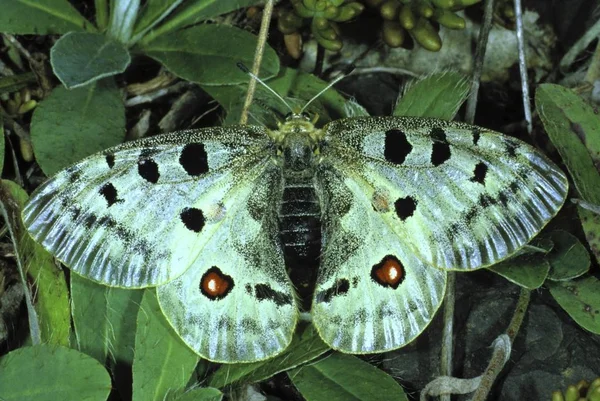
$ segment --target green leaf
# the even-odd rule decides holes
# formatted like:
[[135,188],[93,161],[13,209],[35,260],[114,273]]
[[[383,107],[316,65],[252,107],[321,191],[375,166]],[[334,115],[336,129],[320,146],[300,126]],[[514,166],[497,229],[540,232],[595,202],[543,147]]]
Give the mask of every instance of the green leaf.
[[175,333],[165,318],[160,308],[154,290],[146,290],[137,317],[137,330],[135,342],[135,355],[133,363],[133,401],[162,401],[173,391],[184,389],[190,378],[199,359],[198,355],[193,352]]
[[547,285],[552,295],[563,309],[582,327],[596,334],[600,334],[600,281],[591,275],[590,277],[583,278],[565,282],[556,282],[548,281]]
[[91,24],[66,0],[0,0],[0,32],[14,34],[32,34],[37,35],[60,34],[66,33],[70,31],[88,31],[93,32],[97,29]]
[[296,334],[287,350],[274,358],[264,361],[246,364],[234,364],[224,365],[211,376],[208,381],[209,386],[219,388],[231,385],[233,383],[255,383],[266,379],[278,373],[295,367],[312,360],[330,350],[329,346],[323,342],[312,325],[307,327],[301,335]]
[[[4,130],[4,125],[3,121],[2,114],[0,114],[0,173],[2,172],[4,165],[5,141]],[[2,93],[0,90],[0,94]]]
[[132,36],[140,8],[140,0],[113,0],[111,3],[111,18],[107,33],[109,37],[123,44],[128,44],[132,38]]
[[600,118],[589,105],[584,102],[581,98],[569,89],[558,85],[548,84],[542,84],[535,93],[536,108],[551,140],[557,148],[573,179],[576,188],[582,198],[588,202],[600,204],[600,176],[593,159],[598,160],[598,150],[600,146]]
[[143,38],[143,42],[147,43],[161,36],[178,29],[188,26],[197,24],[202,21],[239,9],[251,6],[257,4],[262,4],[263,0],[187,0],[173,11],[169,12],[172,7],[173,0],[154,0],[148,3],[148,7],[140,19],[135,31],[136,36],[141,34],[156,23],[157,19],[164,18],[165,12],[169,15],[161,25],[151,31]]
[[288,372],[288,376],[307,401],[408,401],[402,388],[391,376],[354,356],[338,353],[334,353],[316,363],[309,364]]
[[125,111],[119,90],[110,82],[102,81],[89,86],[70,90],[60,87],[55,88],[48,98],[44,99],[36,108],[33,114],[31,126],[31,138],[37,162],[46,175],[51,175],[65,167],[89,155],[121,143],[125,136]]
[[5,401],[46,401],[69,400],[103,401],[107,399],[111,389],[110,377],[102,365],[92,358],[75,350],[58,346],[39,345],[31,347],[24,347],[11,352],[0,358],[0,400]]
[[552,242],[548,240],[538,239],[534,245],[524,247],[518,255],[490,267],[488,269],[500,275],[513,283],[525,288],[533,290],[542,286],[546,279],[550,268],[550,263],[546,260],[545,255],[551,250],[553,246]]
[[[19,239],[19,250],[25,270],[35,286],[35,307],[40,323],[41,338],[44,343],[68,346],[71,332],[71,318],[67,284],[63,271],[56,265],[54,258],[30,237],[23,226],[20,218],[15,219],[16,225],[15,229]],[[2,180],[2,186],[7,189],[12,201],[16,204],[16,209],[20,212],[28,198],[27,193],[14,182],[7,180]]]
[[428,117],[449,120],[453,119],[455,115],[467,97],[469,92],[470,86],[467,79],[458,73],[450,72],[443,73],[433,74],[411,84],[405,92],[397,104],[393,113],[396,116],[405,116]]
[[135,321],[144,290],[135,290],[109,287],[95,283],[76,274],[71,274],[72,315],[79,350],[95,358],[102,363],[106,363],[108,358],[112,358],[112,362],[118,361],[131,364],[133,360],[133,348],[135,332]]
[[[252,65],[256,43],[256,37],[245,31],[228,25],[206,24],[171,33],[142,46],[141,50],[164,65],[172,73],[186,80],[205,85],[233,85],[248,82],[249,78],[236,65],[240,61],[248,65]],[[274,50],[267,46],[262,63],[261,77],[270,77],[276,75],[279,69],[279,60]]]
[[64,86],[70,89],[86,85],[97,80],[123,72],[128,66],[131,60],[128,50],[121,44],[101,34],[80,32],[71,32],[61,37],[51,49],[51,63],[54,72]]
[[589,248],[596,259],[597,263],[600,263],[600,236],[597,234],[600,233],[600,215],[586,209],[578,205],[578,213],[586,239],[589,245]]
[[572,279],[580,276],[584,274],[589,270],[590,264],[590,258],[589,254],[585,248],[575,236],[565,231],[559,230],[551,232],[550,237],[555,245],[551,252],[547,255],[552,269],[551,269],[548,279],[556,281],[563,281]]
[[198,388],[185,392],[181,391],[172,392],[167,395],[166,401],[221,401],[223,397],[223,393],[217,389],[208,387],[209,388]]

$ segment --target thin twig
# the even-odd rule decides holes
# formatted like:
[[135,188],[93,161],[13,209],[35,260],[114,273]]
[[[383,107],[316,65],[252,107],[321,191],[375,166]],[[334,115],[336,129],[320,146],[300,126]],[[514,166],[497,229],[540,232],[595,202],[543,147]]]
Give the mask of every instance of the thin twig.
[[[453,323],[455,300],[455,286],[456,272],[448,272],[447,277],[446,293],[445,293],[443,317],[444,322],[442,342],[441,353],[441,376],[452,376],[453,354]],[[443,394],[440,398],[441,401],[450,401],[451,397],[450,394]]]
[[465,115],[465,121],[468,123],[473,123],[477,104],[477,99],[483,67],[484,59],[489,35],[492,25],[492,20],[494,5],[494,0],[486,0],[484,4],[484,14],[483,21],[481,26],[476,50],[472,77],[471,80],[471,90],[470,92]]
[[514,0],[514,6],[516,21],[516,30],[520,73],[523,107],[528,134],[532,134],[532,115],[529,94],[527,64],[525,54],[525,44],[522,9],[521,0]]
[[[274,6],[274,0],[267,0],[267,1],[263,10],[263,15],[259,32],[257,46],[255,51],[254,62],[252,68],[252,73],[257,76],[259,76],[260,67],[266,44],[271,19]],[[247,123],[249,110],[251,105],[256,87],[256,79],[250,79],[248,87],[247,94],[240,118],[240,124],[244,125]]]
[[[492,357],[486,369],[481,378],[481,383],[470,401],[485,401],[496,378],[504,366],[509,357],[503,347],[495,347]],[[529,304],[531,293],[529,289],[521,288],[514,314],[508,327],[505,334],[508,336],[511,345],[513,343],[522,323]]]

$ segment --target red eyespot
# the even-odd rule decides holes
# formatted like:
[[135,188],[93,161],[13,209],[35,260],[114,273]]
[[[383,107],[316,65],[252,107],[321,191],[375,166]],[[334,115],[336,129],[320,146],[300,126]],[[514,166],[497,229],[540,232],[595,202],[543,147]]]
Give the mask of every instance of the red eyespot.
[[203,294],[210,299],[216,300],[224,298],[233,289],[234,283],[232,278],[220,271],[219,267],[213,266],[202,276],[200,283],[200,289]]
[[387,255],[377,264],[373,266],[371,273],[372,279],[384,287],[389,287],[396,289],[405,277],[405,271],[401,262],[393,255]]

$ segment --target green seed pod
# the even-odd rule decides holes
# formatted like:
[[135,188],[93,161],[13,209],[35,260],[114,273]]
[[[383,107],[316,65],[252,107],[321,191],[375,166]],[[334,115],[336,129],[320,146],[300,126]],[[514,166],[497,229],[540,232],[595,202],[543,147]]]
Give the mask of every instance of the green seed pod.
[[415,9],[417,14],[421,16],[426,18],[430,18],[433,14],[434,10],[432,6],[429,4],[424,2],[420,2],[416,5]]
[[431,0],[434,6],[444,9],[448,9],[455,6],[455,0]]
[[592,391],[596,388],[600,388],[600,377],[598,378],[596,378],[590,385],[589,390]]
[[339,12],[340,10],[338,17],[334,18],[330,19],[337,22],[344,22],[352,19],[359,15],[364,9],[364,5],[360,3],[356,2],[352,2],[344,5],[338,8]]
[[579,391],[574,385],[570,385],[566,388],[568,389],[565,392],[565,401],[578,401],[579,399]]
[[304,20],[300,17],[293,11],[284,11],[280,13],[277,23],[278,23],[278,30],[284,34],[290,34],[297,31],[303,24]]
[[466,25],[465,20],[451,11],[439,8],[434,11],[432,18],[439,23],[444,26],[450,29],[464,29]]
[[319,0],[301,0],[302,4],[309,10],[314,12],[317,8],[317,1]]
[[381,15],[384,19],[392,21],[397,19],[399,15],[399,11],[402,4],[396,0],[389,0],[381,5],[380,10]]
[[[329,5],[329,3],[325,0],[317,0],[316,2],[316,6],[315,10],[320,12],[325,11],[325,10]],[[309,1],[313,1],[315,0],[311,0]]]
[[314,15],[314,11],[310,10],[299,0],[292,0],[292,4],[297,15],[303,18],[312,18]]
[[590,391],[588,391],[587,398],[590,401],[600,401],[600,387],[596,387],[593,389],[590,388]]
[[400,10],[399,15],[399,19],[400,25],[407,30],[413,29],[416,23],[416,17],[409,5],[403,5]]
[[321,16],[329,20],[331,20],[337,18],[340,14],[341,9],[342,8],[331,5],[330,4],[323,12]]
[[312,23],[313,27],[321,31],[326,30],[330,28],[330,22],[326,19],[322,17],[314,17]]
[[286,49],[288,53],[292,58],[297,60],[301,58],[302,52],[302,36],[297,32],[292,33],[284,35],[284,42]]
[[37,104],[36,100],[31,99],[21,104],[18,109],[18,114],[24,114],[30,111],[35,108]]
[[551,401],[565,401],[563,396],[561,392],[557,390],[552,393],[552,397]]
[[465,8],[469,6],[473,5],[482,1],[483,0],[454,0],[455,6],[453,7],[458,7]]
[[15,115],[18,113],[19,105],[17,102],[12,99],[8,99],[6,102],[6,109],[8,114],[11,115]]
[[27,141],[20,138],[19,141],[19,149],[22,157],[26,162],[30,162],[33,161],[34,157],[33,151],[31,143]]
[[427,50],[435,52],[439,51],[442,45],[441,39],[439,35],[431,24],[427,19],[423,18],[419,18],[416,25],[413,29],[409,31],[414,38],[421,46]]
[[403,44],[405,37],[405,31],[399,23],[395,21],[390,21],[384,20],[382,30],[382,38],[386,44],[390,47],[395,48],[399,47]]

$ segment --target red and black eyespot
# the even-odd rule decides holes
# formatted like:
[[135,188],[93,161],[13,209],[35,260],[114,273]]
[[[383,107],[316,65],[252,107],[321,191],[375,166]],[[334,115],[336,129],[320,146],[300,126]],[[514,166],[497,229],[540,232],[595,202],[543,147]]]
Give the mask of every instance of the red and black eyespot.
[[211,300],[219,300],[225,298],[230,293],[234,286],[234,282],[231,276],[224,274],[218,267],[214,266],[205,272],[200,281],[199,287],[202,294]]
[[386,255],[381,261],[373,266],[371,272],[371,278],[383,287],[389,287],[396,290],[400,284],[405,280],[405,270],[403,265],[398,258],[392,255]]

